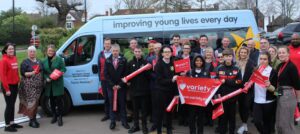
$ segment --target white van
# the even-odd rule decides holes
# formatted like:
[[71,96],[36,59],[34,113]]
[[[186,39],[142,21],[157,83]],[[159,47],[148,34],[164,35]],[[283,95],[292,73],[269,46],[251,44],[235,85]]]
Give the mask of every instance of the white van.
[[[64,56],[67,71],[64,75],[65,96],[64,99],[64,112],[66,113],[70,110],[72,106],[88,105],[95,104],[100,104],[104,102],[102,97],[98,92],[98,88],[100,84],[98,76],[98,55],[103,48],[103,39],[107,37],[111,38],[114,43],[118,43],[123,48],[128,46],[128,39],[132,38],[136,38],[141,45],[145,45],[150,38],[165,44],[169,44],[171,36],[176,33],[180,35],[182,39],[187,39],[192,43],[197,43],[197,39],[200,35],[205,34],[209,37],[209,44],[214,47],[219,43],[221,38],[225,36],[229,37],[233,40],[230,33],[234,32],[244,38],[249,27],[252,27],[254,35],[258,34],[258,28],[252,11],[248,10],[231,10],[229,11],[218,11],[196,12],[165,13],[145,14],[135,15],[117,16],[97,17],[91,20],[80,28],[76,33],[69,38],[57,52],[57,56]],[[41,102],[42,106],[46,113],[50,113],[48,99],[43,96]],[[231,45],[235,47],[235,42],[232,41]]]

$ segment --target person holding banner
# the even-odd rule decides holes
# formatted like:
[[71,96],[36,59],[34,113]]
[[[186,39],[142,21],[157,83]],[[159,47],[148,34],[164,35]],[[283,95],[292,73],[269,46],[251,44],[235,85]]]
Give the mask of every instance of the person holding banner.
[[[239,68],[234,64],[233,59],[234,55],[232,49],[226,49],[221,53],[223,53],[224,59],[224,64],[218,67],[217,72],[217,76],[221,81],[223,83],[219,89],[216,94],[221,94],[219,95],[224,96],[236,90],[240,87],[242,79],[241,73]],[[229,125],[229,134],[234,134],[235,132],[235,128],[236,122],[235,118],[236,112],[236,97],[235,97],[223,102],[224,112],[224,114],[220,117],[220,121],[219,128],[221,134],[226,134],[228,130],[228,123]]]
[[275,102],[276,97],[274,94],[274,92],[277,86],[277,72],[270,65],[271,61],[271,57],[269,53],[265,51],[261,52],[260,51],[259,62],[260,60],[259,66],[266,66],[262,72],[262,76],[265,76],[268,80],[265,81],[265,83],[259,83],[254,81],[252,82],[255,82],[254,87],[254,98],[253,111],[253,115],[254,123],[257,129],[260,134],[271,134],[272,128],[273,130],[275,120],[274,119],[276,107],[276,100]]
[[[187,126],[189,121],[188,120],[186,117],[188,111],[187,110],[186,106],[184,105],[179,104],[178,115],[179,125],[182,125]],[[182,45],[183,50],[182,51],[183,53],[178,55],[178,58],[181,59],[189,59],[190,65],[192,60],[193,60],[193,56],[191,54],[191,48],[190,44],[186,43]],[[187,71],[183,72],[180,74],[184,75],[188,72],[185,72]]]
[[43,68],[42,64],[40,60],[36,58],[36,49],[34,46],[30,46],[29,48],[28,46],[28,58],[24,60],[21,64],[21,70],[20,68],[21,76],[22,76],[19,88],[19,97],[20,101],[19,108],[19,113],[29,117],[30,118],[29,125],[30,127],[35,128],[39,128],[39,124],[36,119],[37,109],[39,105],[39,99],[41,95],[43,87]]
[[277,100],[276,119],[276,126],[278,134],[296,134],[296,132],[294,124],[294,113],[298,102],[298,107],[299,109],[300,101],[300,85],[298,72],[297,68],[293,62],[289,59],[290,54],[289,52],[289,48],[285,46],[280,46],[278,50],[278,55],[279,59],[282,63],[278,65],[278,86],[276,90],[276,91],[279,96]]
[[[141,110],[142,117],[141,115],[142,124],[142,128],[143,134],[147,134],[148,132],[147,123],[148,107],[150,95],[150,89],[149,85],[150,77],[150,71],[145,71],[128,81],[131,90],[131,94],[133,109],[133,116],[134,126],[127,132],[132,133],[134,133],[140,130],[139,123],[139,114]],[[142,53],[142,48],[138,45],[134,50],[134,55],[133,60],[128,63],[127,71],[129,75],[130,74],[136,71],[147,64],[147,61],[143,58]]]
[[110,108],[109,114],[111,122],[110,125],[110,129],[115,129],[116,125],[116,111],[118,110],[120,114],[122,123],[122,125],[125,129],[129,129],[130,127],[127,122],[126,113],[126,91],[125,84],[121,79],[125,77],[127,73],[126,69],[127,67],[127,60],[122,56],[120,56],[120,46],[117,44],[115,44],[111,46],[112,55],[108,58],[106,59],[105,64],[104,71],[105,79],[107,80],[108,84],[108,92]]
[[14,53],[15,51],[15,45],[11,43],[7,43],[3,48],[2,51],[2,55],[0,72],[1,82],[1,87],[4,98],[6,105],[5,111],[4,114],[5,122],[5,126],[4,131],[9,132],[17,132],[17,128],[23,128],[23,126],[14,123],[15,105],[16,99],[17,99],[19,78],[18,65],[17,59]]
[[55,45],[51,44],[47,46],[47,56],[42,62],[44,70],[43,72],[44,78],[45,81],[46,79],[45,88],[45,95],[50,98],[50,103],[52,114],[52,118],[51,123],[53,124],[58,121],[58,126],[63,126],[63,122],[62,118],[63,112],[63,104],[64,86],[63,76],[57,76],[58,78],[51,77],[51,73],[52,74],[57,70],[61,72],[65,72],[66,70],[65,65],[62,59],[62,58],[59,57],[55,55],[56,50]]
[[[190,134],[202,134],[204,133],[203,129],[204,125],[204,116],[205,108],[200,106],[196,106],[190,105],[188,106],[189,114],[189,118],[188,118],[190,122],[189,123]],[[192,65],[193,68],[192,69],[188,74],[188,76],[195,78],[210,78],[210,73],[205,68],[205,64],[206,64],[204,59],[201,55],[197,55],[193,60]],[[209,118],[211,118],[210,116]]]
[[159,59],[155,67],[156,78],[156,84],[158,92],[157,103],[157,108],[156,106],[157,112],[157,124],[156,122],[157,128],[157,133],[160,134],[162,133],[162,123],[164,119],[164,116],[166,116],[165,118],[167,130],[167,134],[172,134],[172,112],[166,112],[166,109],[172,100],[174,96],[178,94],[178,88],[177,90],[176,80],[178,75],[175,74],[174,65],[173,66],[174,61],[174,57],[172,55],[173,51],[171,47],[169,46],[163,46],[161,49],[160,53],[163,57]]
[[[247,94],[245,93],[241,94],[238,98],[238,102],[239,114],[242,121],[242,125],[241,126],[238,130],[237,133],[239,134],[243,134],[243,133],[248,131],[248,128],[247,123],[250,112],[251,107],[253,102],[253,98],[254,94],[253,89],[250,89]],[[250,58],[249,60],[249,55],[250,51],[247,47],[243,46],[239,49],[238,54],[237,61],[237,65],[240,69],[242,77],[242,81],[241,88],[248,82],[255,67],[256,62],[255,64]]]

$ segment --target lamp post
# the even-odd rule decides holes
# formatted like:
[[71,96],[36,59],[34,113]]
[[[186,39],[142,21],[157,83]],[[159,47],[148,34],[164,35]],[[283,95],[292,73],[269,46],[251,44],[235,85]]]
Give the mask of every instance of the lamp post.
[[258,14],[259,16],[258,11],[259,11],[258,8],[258,0],[256,0],[256,10],[255,8],[256,12],[256,21],[258,26],[259,24],[258,25],[259,18]]
[[14,38],[15,28],[15,0],[12,0],[12,7],[13,17],[12,15],[13,19],[12,22],[13,20],[12,24],[13,22],[12,29],[12,40]]
[[87,21],[87,5],[86,0],[84,2],[85,9],[84,10],[85,20],[85,24]]

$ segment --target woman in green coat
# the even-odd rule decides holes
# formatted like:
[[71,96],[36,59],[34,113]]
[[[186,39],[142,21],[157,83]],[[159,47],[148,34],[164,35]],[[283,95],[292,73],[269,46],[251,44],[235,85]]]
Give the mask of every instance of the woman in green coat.
[[64,93],[64,87],[63,76],[60,77],[56,80],[54,80],[50,78],[50,74],[56,69],[57,69],[62,72],[65,72],[66,70],[64,63],[61,57],[55,56],[55,46],[51,44],[47,46],[47,58],[43,60],[44,76],[45,81],[46,79],[45,90],[45,95],[49,97],[50,101],[51,109],[53,117],[51,121],[52,125],[53,124],[56,122],[58,122],[58,126],[62,126],[63,124],[62,117],[63,105],[62,107],[63,102],[62,101]]

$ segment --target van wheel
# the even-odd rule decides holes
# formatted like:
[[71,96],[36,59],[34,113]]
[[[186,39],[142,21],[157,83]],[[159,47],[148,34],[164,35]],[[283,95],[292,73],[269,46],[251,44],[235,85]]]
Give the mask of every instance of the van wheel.
[[[43,110],[47,116],[52,116],[51,106],[50,105],[50,101],[49,97],[45,96],[45,93],[43,93],[40,99],[40,104]],[[62,106],[63,108],[63,115],[65,115],[69,113],[72,107],[72,104],[71,99],[68,93],[66,91],[63,96]]]

